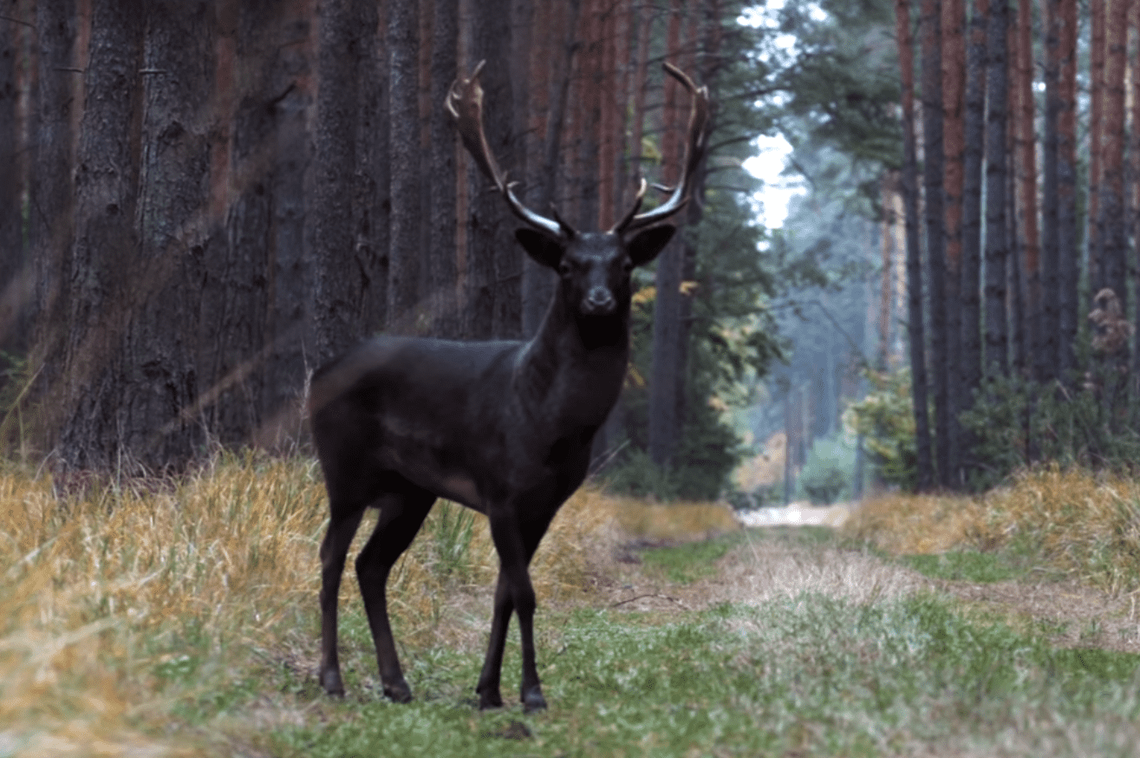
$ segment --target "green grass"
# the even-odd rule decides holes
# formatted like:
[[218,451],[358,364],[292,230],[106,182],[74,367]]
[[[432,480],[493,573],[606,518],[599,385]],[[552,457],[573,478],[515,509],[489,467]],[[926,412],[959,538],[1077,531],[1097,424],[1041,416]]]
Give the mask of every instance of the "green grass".
[[[419,700],[407,707],[388,704],[372,688],[337,704],[315,694],[301,698],[303,707],[319,707],[322,717],[305,724],[276,728],[267,740],[272,754],[288,756],[403,755],[774,755],[787,754],[869,756],[1016,743],[1027,748],[1048,747],[1067,733],[1076,754],[1110,754],[1114,744],[1133,745],[1140,733],[1136,728],[1140,656],[1097,650],[1054,650],[1041,638],[967,621],[945,602],[930,595],[866,607],[806,594],[759,607],[723,606],[662,624],[660,618],[607,611],[579,611],[548,620],[539,653],[551,711],[526,717],[517,706],[481,715],[474,708],[470,689],[478,675],[479,657],[442,650],[418,651],[412,655],[409,676]],[[515,681],[518,660],[509,658],[504,680]]]
[[905,555],[899,557],[900,562],[931,578],[953,581],[962,581],[978,583],[990,583],[1024,578],[1029,569],[1025,562],[1006,551],[997,551],[985,552],[974,550],[962,550],[939,554],[917,555]]
[[689,584],[714,575],[717,571],[716,562],[742,541],[742,534],[732,533],[707,540],[687,542],[675,545],[645,549],[641,555],[643,564],[653,573],[672,582],[680,584]]

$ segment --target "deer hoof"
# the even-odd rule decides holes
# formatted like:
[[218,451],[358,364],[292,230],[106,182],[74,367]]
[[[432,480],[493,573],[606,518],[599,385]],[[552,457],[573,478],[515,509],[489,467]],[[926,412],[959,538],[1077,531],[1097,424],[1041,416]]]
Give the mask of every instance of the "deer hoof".
[[329,696],[336,697],[343,697],[345,693],[344,686],[339,671],[335,669],[329,669],[320,671],[319,680],[321,685]]
[[401,681],[391,684],[384,683],[383,688],[383,694],[390,700],[396,703],[405,704],[413,701],[413,696],[410,688],[406,681]]
[[547,709],[547,704],[540,688],[536,686],[523,694],[522,701],[525,713],[531,713]]
[[479,709],[484,710],[500,708],[504,705],[499,691],[497,688],[492,690],[479,691]]

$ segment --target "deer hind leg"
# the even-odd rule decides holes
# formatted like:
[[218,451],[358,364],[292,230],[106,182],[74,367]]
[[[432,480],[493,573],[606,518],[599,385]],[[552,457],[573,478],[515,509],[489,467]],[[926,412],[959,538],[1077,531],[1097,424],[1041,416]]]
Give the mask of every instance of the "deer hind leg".
[[386,583],[392,566],[413,540],[436,499],[434,494],[407,483],[402,491],[386,495],[379,501],[380,515],[374,532],[356,559],[356,571],[375,646],[384,695],[395,702],[405,703],[412,699],[412,693],[403,675],[389,621],[386,602]]
[[331,513],[329,527],[320,549],[322,568],[322,584],[320,594],[320,602],[322,618],[322,659],[319,671],[319,682],[329,695],[342,696],[345,692],[340,672],[337,645],[337,609],[340,584],[348,550],[363,515],[364,507],[345,507],[339,502],[333,501],[330,509]]
[[500,557],[501,565],[495,596],[494,613],[487,655],[477,688],[481,709],[501,706],[500,683],[502,662],[511,612],[518,613],[522,653],[522,676],[520,688],[520,698],[526,712],[546,709],[546,704],[537,672],[533,632],[533,621],[536,605],[535,594],[530,580],[528,566],[546,529],[547,523],[523,525],[511,518],[496,518],[491,520],[492,536]]

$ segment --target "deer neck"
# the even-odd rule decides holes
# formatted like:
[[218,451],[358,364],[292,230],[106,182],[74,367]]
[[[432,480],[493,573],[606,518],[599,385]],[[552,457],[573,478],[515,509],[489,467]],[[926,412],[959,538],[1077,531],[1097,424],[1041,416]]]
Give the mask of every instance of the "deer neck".
[[617,399],[629,360],[629,305],[612,315],[585,317],[577,314],[566,304],[562,292],[558,291],[535,337],[525,346],[516,369],[516,383],[521,393],[537,407],[563,406],[563,412],[579,420],[584,425],[601,424]]

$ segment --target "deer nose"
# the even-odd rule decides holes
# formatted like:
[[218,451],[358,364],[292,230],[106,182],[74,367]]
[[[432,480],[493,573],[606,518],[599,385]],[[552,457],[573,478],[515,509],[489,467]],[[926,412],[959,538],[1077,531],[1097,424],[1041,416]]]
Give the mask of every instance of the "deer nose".
[[616,302],[612,294],[608,288],[601,286],[595,286],[588,291],[583,304],[583,310],[588,315],[606,315],[613,312],[616,306]]

